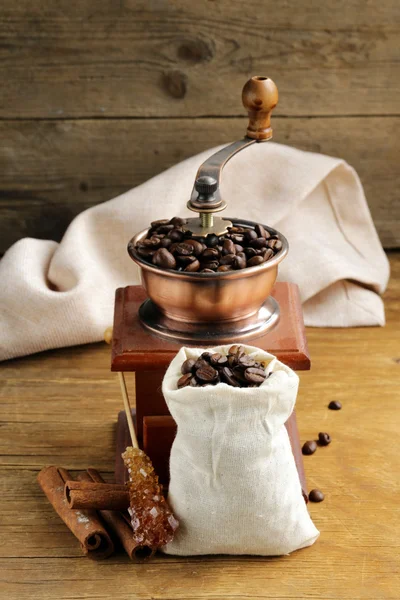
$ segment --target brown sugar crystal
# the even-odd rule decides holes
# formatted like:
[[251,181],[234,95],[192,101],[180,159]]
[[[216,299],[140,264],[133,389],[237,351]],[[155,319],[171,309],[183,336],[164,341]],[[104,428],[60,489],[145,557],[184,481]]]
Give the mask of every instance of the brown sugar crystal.
[[129,479],[127,483],[130,497],[130,506],[129,511],[133,532],[134,541],[139,545],[154,548],[158,548],[172,541],[175,531],[179,525],[171,511],[163,495],[162,490],[150,459],[143,451],[137,448],[128,447],[122,456],[128,471]]

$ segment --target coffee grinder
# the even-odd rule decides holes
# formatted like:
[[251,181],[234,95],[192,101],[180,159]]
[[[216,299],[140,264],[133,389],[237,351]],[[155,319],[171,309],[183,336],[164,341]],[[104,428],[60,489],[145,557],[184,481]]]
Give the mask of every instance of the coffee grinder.
[[[288,253],[288,242],[283,235],[270,227],[262,225],[280,241],[280,249],[271,260],[253,267],[222,272],[182,272],[158,267],[145,260],[137,253],[136,244],[147,237],[148,229],[137,233],[128,244],[128,253],[140,268],[142,285],[128,286],[116,290],[112,346],[111,371],[135,372],[136,402],[135,425],[139,445],[151,459],[162,484],[167,487],[169,478],[169,453],[176,431],[176,425],[169,413],[161,391],[161,383],[167,367],[181,346],[210,347],[221,344],[247,343],[269,352],[294,370],[309,370],[310,364],[298,287],[294,283],[276,282],[279,264]],[[251,78],[243,88],[242,101],[250,116],[245,138],[229,145],[210,157],[199,167],[187,207],[197,215],[187,221],[183,227],[202,239],[209,234],[223,235],[229,227],[255,227],[256,223],[237,217],[225,217],[220,215],[229,205],[229,199],[221,196],[220,185],[224,165],[229,160],[252,144],[263,143],[272,138],[271,113],[278,100],[277,87],[270,78],[257,76]],[[120,412],[118,420],[115,476],[117,483],[123,483],[127,478],[120,454],[130,442],[125,414]],[[295,412],[286,423],[305,499],[307,494],[302,457]]]

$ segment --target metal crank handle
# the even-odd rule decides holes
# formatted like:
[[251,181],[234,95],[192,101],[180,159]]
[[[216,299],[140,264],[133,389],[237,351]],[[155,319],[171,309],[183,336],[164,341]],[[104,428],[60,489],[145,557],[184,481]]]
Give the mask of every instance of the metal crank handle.
[[233,156],[253,143],[267,141],[272,138],[271,113],[278,101],[278,91],[274,82],[267,77],[256,76],[249,79],[242,90],[242,100],[244,107],[248,110],[249,121],[245,137],[231,144],[211,156],[199,167],[190,199],[186,205],[189,209],[200,214],[200,220],[198,226],[190,227],[194,234],[205,235],[213,230],[213,213],[223,211],[228,204],[222,199],[220,192],[220,183],[223,169],[226,164]]

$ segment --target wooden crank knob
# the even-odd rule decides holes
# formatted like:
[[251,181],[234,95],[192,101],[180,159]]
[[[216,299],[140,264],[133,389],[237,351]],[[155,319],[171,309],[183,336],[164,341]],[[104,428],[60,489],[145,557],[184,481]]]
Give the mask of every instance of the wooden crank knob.
[[267,77],[261,76],[255,76],[248,80],[243,89],[242,94],[243,105],[248,110],[249,121],[246,134],[248,138],[254,139],[259,141],[271,139],[273,134],[270,122],[271,114],[278,102],[278,91],[277,87],[273,81]]

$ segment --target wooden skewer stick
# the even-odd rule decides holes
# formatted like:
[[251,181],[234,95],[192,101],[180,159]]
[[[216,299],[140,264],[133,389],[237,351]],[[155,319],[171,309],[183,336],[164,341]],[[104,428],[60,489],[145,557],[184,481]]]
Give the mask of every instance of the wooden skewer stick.
[[127,389],[124,374],[123,372],[119,372],[118,374],[124,405],[124,407],[127,419],[128,426],[131,438],[132,446],[136,448],[139,448],[135,430],[133,421]]
[[[127,419],[128,427],[131,437],[132,447],[139,448],[134,425],[132,415],[128,393],[125,378],[123,372],[118,373],[119,378],[120,386],[124,404],[124,407]],[[104,339],[107,344],[111,344],[113,331],[113,327],[108,327],[104,333]]]

